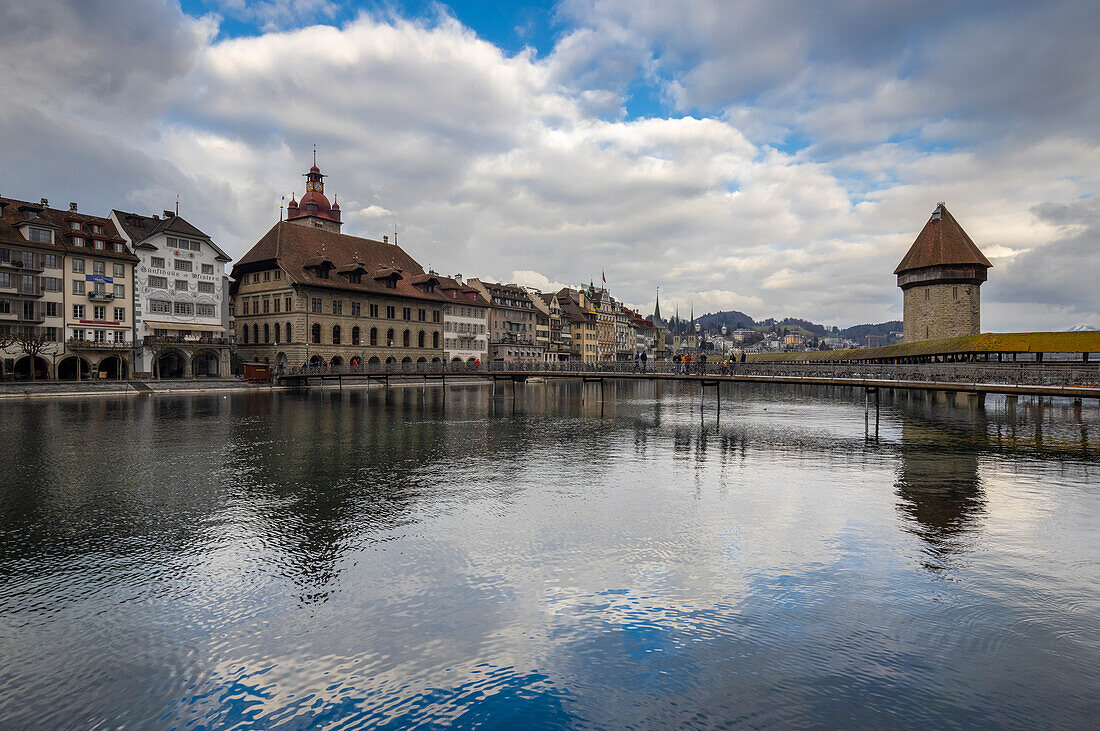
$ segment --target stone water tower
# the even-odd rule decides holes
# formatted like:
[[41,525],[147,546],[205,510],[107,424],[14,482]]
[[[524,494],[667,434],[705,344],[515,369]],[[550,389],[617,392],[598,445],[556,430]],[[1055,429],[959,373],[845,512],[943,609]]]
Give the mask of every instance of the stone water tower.
[[898,286],[903,290],[904,314],[904,342],[972,335],[980,333],[980,285],[987,280],[987,271],[992,265],[942,203],[939,204],[895,271]]

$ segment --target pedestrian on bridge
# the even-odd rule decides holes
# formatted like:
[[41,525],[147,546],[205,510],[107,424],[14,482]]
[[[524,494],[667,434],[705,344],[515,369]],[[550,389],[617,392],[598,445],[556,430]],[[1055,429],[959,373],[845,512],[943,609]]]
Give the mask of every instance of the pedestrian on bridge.
[[643,350],[640,355],[641,369],[642,373],[646,373],[647,357],[647,353]]

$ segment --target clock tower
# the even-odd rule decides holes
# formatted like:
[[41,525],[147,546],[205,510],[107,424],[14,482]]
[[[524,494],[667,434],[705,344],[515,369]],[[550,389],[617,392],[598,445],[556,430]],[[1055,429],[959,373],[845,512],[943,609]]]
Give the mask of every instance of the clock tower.
[[292,197],[287,210],[287,221],[298,224],[321,228],[334,232],[339,233],[342,225],[339,204],[330,204],[324,193],[324,176],[316,164],[316,152],[314,152],[314,164],[303,176],[307,178],[305,194],[299,202]]

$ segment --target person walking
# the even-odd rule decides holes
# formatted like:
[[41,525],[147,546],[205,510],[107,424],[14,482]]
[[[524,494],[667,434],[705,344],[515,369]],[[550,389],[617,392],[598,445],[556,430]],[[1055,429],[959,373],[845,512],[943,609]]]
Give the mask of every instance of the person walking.
[[640,355],[641,368],[641,372],[644,373],[646,372],[647,358],[647,353],[643,350]]
[[699,371],[700,375],[705,375],[707,357],[705,352],[701,352],[699,358]]

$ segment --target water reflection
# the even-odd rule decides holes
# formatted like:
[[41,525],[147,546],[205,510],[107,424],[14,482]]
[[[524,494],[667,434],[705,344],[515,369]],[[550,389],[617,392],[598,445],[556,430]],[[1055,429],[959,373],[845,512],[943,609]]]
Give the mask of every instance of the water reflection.
[[847,389],[723,386],[720,419],[712,391],[677,384],[553,383],[487,387],[409,388],[0,404],[0,475],[0,726],[377,726],[510,724],[557,727],[853,724],[867,726],[1019,725],[1038,716],[1063,726],[1089,719],[1100,677],[1100,581],[1094,524],[1100,506],[1096,407],[1068,402],[987,400],[882,392],[876,440],[867,438],[863,393]]

